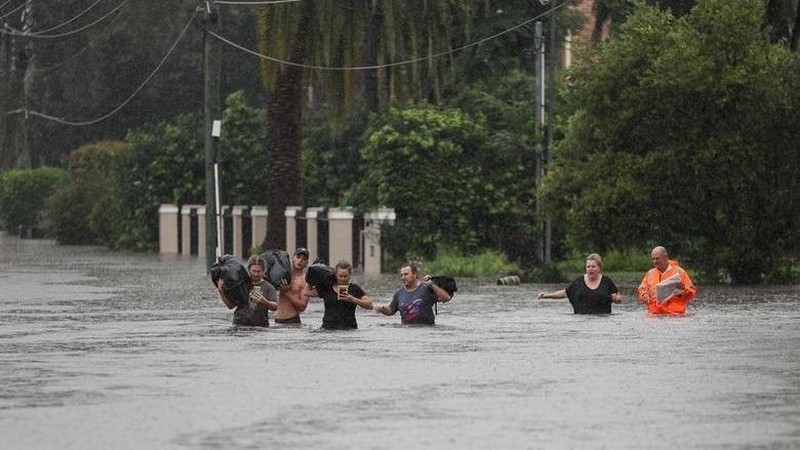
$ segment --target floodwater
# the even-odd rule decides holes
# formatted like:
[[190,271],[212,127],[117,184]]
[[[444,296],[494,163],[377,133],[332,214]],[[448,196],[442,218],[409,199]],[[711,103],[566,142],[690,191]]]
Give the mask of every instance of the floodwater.
[[[359,331],[321,332],[322,302],[315,298],[303,316],[303,328],[232,329],[230,312],[222,305],[205,273],[204,259],[111,253],[94,247],[57,247],[50,241],[22,240],[0,234],[0,446],[5,449],[276,448],[374,449],[411,448],[634,448],[767,449],[800,448],[800,312],[797,287],[730,288],[701,286],[699,297],[686,317],[650,317],[631,299],[632,285],[621,286],[629,301],[616,307],[611,316],[575,316],[566,300],[533,300],[537,293],[554,285],[495,286],[488,281],[458,279],[460,289],[452,303],[440,306],[436,327],[401,327],[398,318],[358,310]],[[354,277],[376,301],[388,301],[399,280],[389,275],[375,278]]]

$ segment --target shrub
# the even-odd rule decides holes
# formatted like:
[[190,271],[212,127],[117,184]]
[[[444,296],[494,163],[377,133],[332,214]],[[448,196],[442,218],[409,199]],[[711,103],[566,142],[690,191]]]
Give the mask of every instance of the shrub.
[[41,216],[47,198],[53,193],[68,185],[70,181],[69,175],[65,170],[52,167],[43,166],[35,169],[10,170],[0,175],[0,220],[4,229],[10,232],[16,232],[26,229],[32,230],[43,229],[43,224]]
[[119,234],[121,220],[112,169],[114,161],[125,148],[125,143],[113,141],[105,141],[86,145],[72,152],[69,159],[69,167],[72,183],[56,193],[47,200],[45,211],[45,223],[49,233],[61,244],[95,244],[113,246]]

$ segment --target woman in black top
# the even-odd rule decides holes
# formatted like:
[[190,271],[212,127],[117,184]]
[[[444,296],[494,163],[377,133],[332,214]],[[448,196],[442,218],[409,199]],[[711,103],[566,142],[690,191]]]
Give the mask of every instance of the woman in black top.
[[611,303],[621,303],[622,297],[613,281],[602,274],[602,258],[597,253],[592,253],[587,257],[584,275],[575,279],[567,288],[549,293],[542,293],[538,294],[539,299],[547,298],[551,299],[568,298],[573,307],[575,314],[611,314]]

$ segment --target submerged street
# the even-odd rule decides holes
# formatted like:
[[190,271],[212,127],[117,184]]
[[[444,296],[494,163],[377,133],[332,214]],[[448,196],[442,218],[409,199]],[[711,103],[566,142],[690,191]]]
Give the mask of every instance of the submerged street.
[[[184,448],[748,448],[796,448],[800,446],[800,318],[798,287],[699,287],[698,299],[686,317],[650,317],[633,299],[633,285],[619,284],[627,300],[609,316],[575,316],[567,300],[535,300],[536,294],[557,285],[495,286],[492,280],[461,280],[455,300],[440,307],[435,328],[401,327],[399,316],[385,317],[363,310],[356,312],[360,330],[339,332],[321,331],[322,301],[314,298],[303,316],[304,327],[235,330],[206,273],[203,259],[115,253],[97,247],[58,247],[52,241],[24,240],[0,234],[0,431],[5,449]],[[388,302],[399,283],[393,274],[375,278],[353,277],[376,302]]]

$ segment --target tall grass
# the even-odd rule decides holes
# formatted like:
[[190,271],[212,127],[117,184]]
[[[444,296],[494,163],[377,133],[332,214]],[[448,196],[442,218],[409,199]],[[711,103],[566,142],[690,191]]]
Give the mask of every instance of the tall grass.
[[435,260],[429,261],[421,261],[420,270],[423,273],[430,273],[436,275],[445,275],[457,277],[494,277],[501,273],[510,273],[517,269],[516,265],[508,261],[504,254],[494,251],[487,251],[475,255],[465,256],[445,249],[439,251]]

